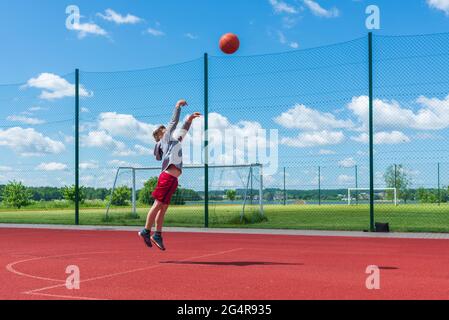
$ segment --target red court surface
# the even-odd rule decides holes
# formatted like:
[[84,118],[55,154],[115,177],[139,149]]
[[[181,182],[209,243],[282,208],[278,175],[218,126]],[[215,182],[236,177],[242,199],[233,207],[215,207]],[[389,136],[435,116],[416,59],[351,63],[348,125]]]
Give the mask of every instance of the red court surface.
[[[165,233],[166,252],[146,248],[135,232],[54,230],[38,229],[0,229],[0,299],[156,299],[161,300],[246,299],[295,299],[449,299],[449,240],[365,238],[269,235],[194,233]],[[81,279],[79,290],[70,290],[65,287],[66,269],[70,265],[79,266]],[[368,290],[365,285],[368,276],[365,272],[368,265],[377,265],[380,269],[380,290]]]

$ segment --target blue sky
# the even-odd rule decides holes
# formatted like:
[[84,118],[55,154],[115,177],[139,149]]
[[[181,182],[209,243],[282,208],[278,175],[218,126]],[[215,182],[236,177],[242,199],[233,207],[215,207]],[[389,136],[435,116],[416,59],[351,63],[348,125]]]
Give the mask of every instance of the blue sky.
[[[376,129],[377,185],[383,186],[382,174],[390,163],[406,163],[416,185],[435,186],[436,162],[447,159],[446,143],[449,125],[445,110],[449,109],[448,77],[444,71],[449,59],[445,49],[449,36],[389,38],[385,35],[411,35],[449,32],[449,0],[387,1],[277,0],[227,1],[42,1],[0,2],[1,35],[6,48],[2,51],[0,82],[20,84],[0,87],[0,149],[3,155],[0,165],[0,184],[15,178],[34,185],[71,185],[73,178],[73,69],[82,69],[82,181],[87,185],[110,186],[114,168],[120,165],[157,165],[151,158],[151,131],[157,124],[166,122],[171,113],[170,107],[178,97],[187,97],[195,111],[202,111],[202,56],[205,51],[211,54],[211,124],[218,130],[230,129],[252,134],[259,128],[279,130],[280,166],[300,168],[290,170],[288,183],[291,188],[315,188],[317,166],[322,165],[322,185],[330,188],[355,186],[354,165],[359,165],[359,186],[367,186],[366,105],[366,48],[365,7],[376,3],[381,9],[381,30],[375,30],[375,48],[378,52],[376,68]],[[234,57],[224,57],[217,47],[219,36],[227,32],[238,33],[242,46]],[[81,19],[76,31],[66,29],[66,7],[72,4],[79,6]],[[133,70],[175,64],[170,67],[131,73],[91,73],[97,71]],[[280,186],[282,178],[277,175],[265,179],[274,186]],[[226,187],[236,182],[234,178],[222,184]],[[449,184],[449,169],[443,175]],[[302,50],[326,45],[321,49]],[[326,46],[343,42],[340,46]]]
[[[2,51],[0,83],[23,82],[43,70],[61,74],[69,73],[77,67],[91,71],[106,71],[136,69],[169,64],[195,59],[204,53],[219,54],[217,43],[220,35],[226,32],[235,32],[241,37],[242,45],[239,55],[248,55],[286,51],[291,49],[288,44],[281,44],[276,31],[282,31],[289,42],[297,42],[300,48],[309,48],[352,39],[365,35],[365,9],[368,4],[379,4],[381,11],[381,30],[375,33],[396,35],[429,33],[449,31],[448,18],[444,11],[431,8],[425,0],[399,1],[384,1],[322,0],[317,2],[327,10],[338,9],[338,16],[330,18],[315,15],[301,0],[284,1],[297,13],[277,13],[268,0],[242,1],[238,0],[216,1],[205,0],[185,1],[174,0],[164,1],[59,1],[43,0],[38,2],[18,0],[0,2],[0,14],[1,36],[6,49]],[[109,37],[90,35],[78,40],[76,33],[65,29],[65,8],[71,4],[76,4],[80,9],[83,23],[95,23],[108,33]],[[118,25],[96,16],[109,8],[122,15],[131,14],[145,20],[133,25]],[[157,37],[143,33],[149,28],[161,30],[166,35]],[[194,41],[185,36],[189,33],[199,38]],[[293,21],[291,25],[285,24],[285,19]]]

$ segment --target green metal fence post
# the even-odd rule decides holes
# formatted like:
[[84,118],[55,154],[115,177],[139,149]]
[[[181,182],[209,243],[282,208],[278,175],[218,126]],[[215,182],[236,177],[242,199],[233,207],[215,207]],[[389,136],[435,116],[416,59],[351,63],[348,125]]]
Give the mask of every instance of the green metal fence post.
[[208,147],[208,98],[208,55],[206,52],[204,55],[204,131],[204,149],[205,147],[204,153],[205,173],[204,171],[205,177],[205,186],[204,184],[205,192],[205,196],[204,194],[205,200],[204,204],[205,218],[205,228],[209,227],[209,171],[208,164],[209,166],[208,160],[209,162]]
[[358,165],[355,165],[355,179],[356,195],[356,205],[360,204],[359,203],[358,186]]
[[321,205],[321,166],[319,166],[318,169],[318,195],[319,205]]
[[250,203],[252,206],[253,202],[253,167],[251,164],[250,171]]
[[284,206],[286,206],[286,169],[284,166],[283,171],[283,198]]
[[373,232],[375,231],[374,220],[374,159],[374,154],[373,150],[374,142],[373,117],[373,36],[372,32],[369,32],[368,37],[368,58],[369,70],[368,74],[369,78],[369,147],[370,169],[370,231]]
[[79,203],[80,199],[79,194],[79,108],[80,110],[79,101],[79,90],[80,84],[79,73],[79,69],[76,69],[75,74],[75,224],[79,226]]
[[440,175],[440,164],[439,162],[437,168],[438,184],[438,204],[440,207],[441,203],[441,192]]
[[397,181],[397,164],[394,164],[394,188],[398,188]]

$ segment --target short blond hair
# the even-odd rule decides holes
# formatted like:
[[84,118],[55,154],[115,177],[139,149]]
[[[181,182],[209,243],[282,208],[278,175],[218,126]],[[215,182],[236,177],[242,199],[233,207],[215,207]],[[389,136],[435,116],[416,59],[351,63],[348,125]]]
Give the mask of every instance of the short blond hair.
[[153,136],[156,142],[159,142],[160,140],[160,138],[159,137],[163,130],[167,129],[166,128],[166,127],[162,125],[157,128],[157,129],[153,131]]

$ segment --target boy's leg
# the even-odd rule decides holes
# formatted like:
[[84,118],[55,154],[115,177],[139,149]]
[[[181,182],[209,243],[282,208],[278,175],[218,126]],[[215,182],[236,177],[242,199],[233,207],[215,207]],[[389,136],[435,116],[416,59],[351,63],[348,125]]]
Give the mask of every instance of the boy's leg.
[[156,231],[158,232],[162,232],[163,225],[166,212],[167,212],[168,206],[168,205],[163,204],[160,209],[156,216],[155,222],[156,226]]
[[151,231],[151,229],[155,222],[159,212],[163,207],[165,205],[157,200],[156,199],[152,207],[148,213],[145,228],[146,230]]
[[146,222],[145,229],[139,232],[139,236],[143,239],[145,243],[148,247],[152,247],[151,236],[150,232],[155,220],[158,213],[161,209],[162,207],[162,203],[156,200],[154,203],[147,216],[147,220]]
[[156,226],[156,231],[152,237],[151,236],[151,241],[160,249],[164,251],[165,251],[165,247],[163,243],[162,232],[163,223],[166,211],[167,211],[168,207],[168,205],[162,205],[156,217],[156,222],[155,220]]

